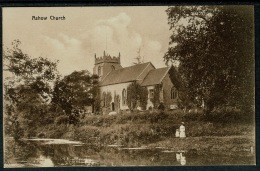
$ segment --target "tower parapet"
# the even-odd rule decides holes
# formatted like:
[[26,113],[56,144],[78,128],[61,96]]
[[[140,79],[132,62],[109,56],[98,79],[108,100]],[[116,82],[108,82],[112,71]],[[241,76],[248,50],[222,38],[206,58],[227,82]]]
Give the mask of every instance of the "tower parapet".
[[95,56],[95,65],[102,63],[113,63],[120,64],[120,52],[118,57],[113,56],[109,56],[111,55],[105,53],[105,52],[104,50],[104,55],[100,57],[96,57],[96,53]]

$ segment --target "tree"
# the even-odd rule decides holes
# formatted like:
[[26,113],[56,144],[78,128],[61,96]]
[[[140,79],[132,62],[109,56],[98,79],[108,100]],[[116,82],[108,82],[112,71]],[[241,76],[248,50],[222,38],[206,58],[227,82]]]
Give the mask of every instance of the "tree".
[[[36,128],[40,125],[44,125],[48,124],[53,123],[53,119],[49,114],[49,105],[46,99],[41,96],[41,95],[37,89],[33,88],[34,87],[21,85],[11,89],[6,93],[13,97],[14,101],[11,102],[13,103],[6,104],[6,108],[13,108],[14,111],[5,113],[7,116],[6,121],[12,125],[7,125],[6,124],[7,129],[10,126],[11,128],[7,133],[12,133],[10,134],[17,137],[16,133],[20,133],[19,132],[17,127],[16,130],[12,130],[12,126],[13,124],[18,126],[19,125],[23,131],[25,136],[34,136],[36,135],[35,128]],[[16,101],[15,103],[13,102]]]
[[169,7],[166,11],[168,15],[168,22],[172,31],[172,35],[170,38],[170,47],[164,57],[165,61],[177,60],[180,62],[179,71],[187,87],[187,91],[194,103],[201,104],[204,100],[206,107],[206,114],[209,114],[214,108],[221,107],[226,105],[239,107],[244,110],[253,108],[254,102],[254,49],[253,8],[249,6],[184,6],[186,7],[177,6],[175,7]]
[[130,110],[133,110],[137,108],[138,106],[138,102],[140,105],[140,107],[145,108],[146,108],[148,96],[148,92],[146,88],[147,87],[143,87],[139,84],[135,82],[132,82],[127,88],[127,104]]
[[6,72],[8,72],[12,73],[13,77],[12,78],[8,77],[6,78],[5,83],[7,84],[9,80],[13,81],[9,86],[11,85],[15,86],[17,84],[13,84],[15,80],[15,82],[19,84],[29,84],[39,79],[45,82],[50,82],[56,79],[58,75],[57,66],[57,64],[58,60],[53,62],[46,58],[41,57],[35,58],[33,58],[26,54],[22,52],[20,48],[21,42],[18,40],[16,40],[12,42],[13,47],[11,48],[12,49],[8,48],[3,52],[3,64],[4,68],[2,69]]
[[155,85],[154,90],[154,94],[152,98],[151,99],[152,102],[155,108],[157,108],[159,106],[160,102],[160,93],[162,89],[162,84],[157,84],[159,85]]
[[58,77],[57,62],[53,62],[45,58],[40,57],[36,58],[33,58],[23,52],[20,48],[21,42],[18,40],[16,40],[12,43],[13,47],[5,49],[3,53],[4,89],[4,111],[5,129],[5,133],[12,136],[16,139],[24,135],[24,131],[29,131],[35,128],[36,124],[43,123],[46,119],[45,115],[50,97],[51,91],[50,83]]
[[191,100],[189,96],[188,89],[186,83],[183,78],[179,73],[176,68],[172,66],[169,71],[169,74],[172,84],[173,82],[175,87],[178,91],[178,97],[177,101],[178,103],[178,107],[185,110],[186,112],[186,109],[191,107],[192,105]]
[[[65,114],[69,116],[69,123],[72,124],[76,124],[79,120],[80,111],[84,110],[85,105],[86,106],[90,106],[94,105],[95,99],[97,100],[99,95],[98,86],[98,77],[95,75],[91,75],[88,71],[84,70],[80,71],[75,71],[69,75],[64,77],[62,80],[57,80],[54,86],[53,96],[52,101],[52,103],[58,106],[63,110]],[[97,111],[98,109],[97,104],[95,104],[96,106]]]
[[114,96],[114,101],[115,109],[119,114],[120,110],[120,95],[119,95],[115,93]]
[[91,92],[93,96],[93,112],[96,114],[101,114],[101,96],[100,92],[101,93],[98,80],[99,77],[97,75],[93,75],[92,78],[93,82],[92,80],[92,87]]
[[[139,48],[137,52],[137,57],[133,59],[136,59],[138,61],[136,62],[133,63],[134,65],[143,63],[144,61],[144,57],[145,56],[141,57],[141,48]],[[142,58],[143,58],[143,59],[142,60]]]
[[111,106],[112,98],[112,94],[110,91],[104,94],[105,96],[105,106],[106,108],[110,108]]

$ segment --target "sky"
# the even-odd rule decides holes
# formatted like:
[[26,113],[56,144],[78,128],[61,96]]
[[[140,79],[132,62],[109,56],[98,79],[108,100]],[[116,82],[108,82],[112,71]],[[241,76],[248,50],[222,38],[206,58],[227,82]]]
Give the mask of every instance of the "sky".
[[[39,56],[55,60],[59,60],[58,67],[58,71],[63,75],[68,75],[74,71],[87,70],[92,73],[94,65],[94,54],[98,57],[103,55],[104,51],[111,56],[118,56],[120,51],[121,57],[121,65],[124,67],[131,66],[137,60],[133,59],[138,56],[137,50],[140,49],[140,54],[143,58],[144,62],[152,62],[156,68],[165,67],[165,61],[163,61],[163,57],[169,46],[169,40],[171,33],[169,29],[166,12],[167,6],[154,6],[150,7],[40,7],[3,8],[3,42],[4,48],[10,47],[13,40],[18,39],[22,42],[21,49],[30,56],[34,58]],[[48,17],[48,20],[32,20],[32,16]],[[50,16],[60,17],[64,16],[66,20],[49,20]]]

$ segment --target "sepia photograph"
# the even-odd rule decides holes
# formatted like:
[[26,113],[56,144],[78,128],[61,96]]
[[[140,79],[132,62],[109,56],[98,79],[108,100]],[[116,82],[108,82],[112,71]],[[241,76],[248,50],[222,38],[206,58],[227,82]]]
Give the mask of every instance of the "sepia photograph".
[[146,166],[225,166],[256,165],[255,106],[255,22],[254,5],[180,5],[176,6],[96,6],[68,7],[2,7],[2,66],[3,132],[3,160],[4,168],[71,167],[123,167]]

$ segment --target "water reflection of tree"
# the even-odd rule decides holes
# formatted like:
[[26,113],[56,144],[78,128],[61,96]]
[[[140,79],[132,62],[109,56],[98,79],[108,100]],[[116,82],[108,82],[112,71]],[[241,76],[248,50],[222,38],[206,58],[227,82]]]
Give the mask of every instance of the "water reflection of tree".
[[[45,145],[38,142],[31,141],[17,142],[12,141],[8,140],[5,144],[5,164],[15,164],[20,163],[26,166],[40,166],[48,161],[52,161],[53,165],[50,166],[98,166],[102,165],[107,166],[142,166],[140,165],[149,166],[166,166],[181,165],[181,159],[179,162],[176,158],[176,153],[166,151],[164,152],[160,149],[127,149],[116,147],[100,147],[92,145],[83,145],[53,144]],[[243,155],[239,156],[231,156],[227,154],[221,154],[221,155],[206,153],[202,155],[193,155],[186,153],[182,155],[188,158],[189,164],[196,165],[202,165],[207,164],[211,165],[228,164],[248,163],[249,162],[253,163],[254,161],[252,156]]]
[[176,158],[177,162],[178,162],[182,165],[186,165],[186,157],[184,153],[180,152],[181,153],[176,153]]
[[[42,147],[43,151],[43,155],[50,157],[53,162],[55,166],[59,166],[66,165],[66,166],[77,165],[91,164],[95,164],[97,163],[93,163],[90,159],[86,158],[91,155],[97,154],[99,150],[99,148],[95,146],[86,146],[70,145],[66,144],[60,145],[62,144],[57,145],[53,144],[51,145],[46,145]],[[88,161],[90,161],[90,163],[84,163]]]
[[161,150],[157,149],[136,149],[138,150],[131,149],[127,149],[109,148],[105,148],[99,153],[100,155],[100,163],[104,163],[108,166],[142,166],[140,165],[149,166],[170,165],[176,165],[178,164],[175,159],[175,153],[162,153]]
[[19,163],[21,162],[25,163],[32,160],[35,160],[35,158],[39,158],[40,154],[41,154],[38,147],[40,146],[38,144],[34,142],[24,141],[17,141],[19,142],[12,141],[8,141],[8,144],[6,141],[5,146],[5,164],[15,163]]

